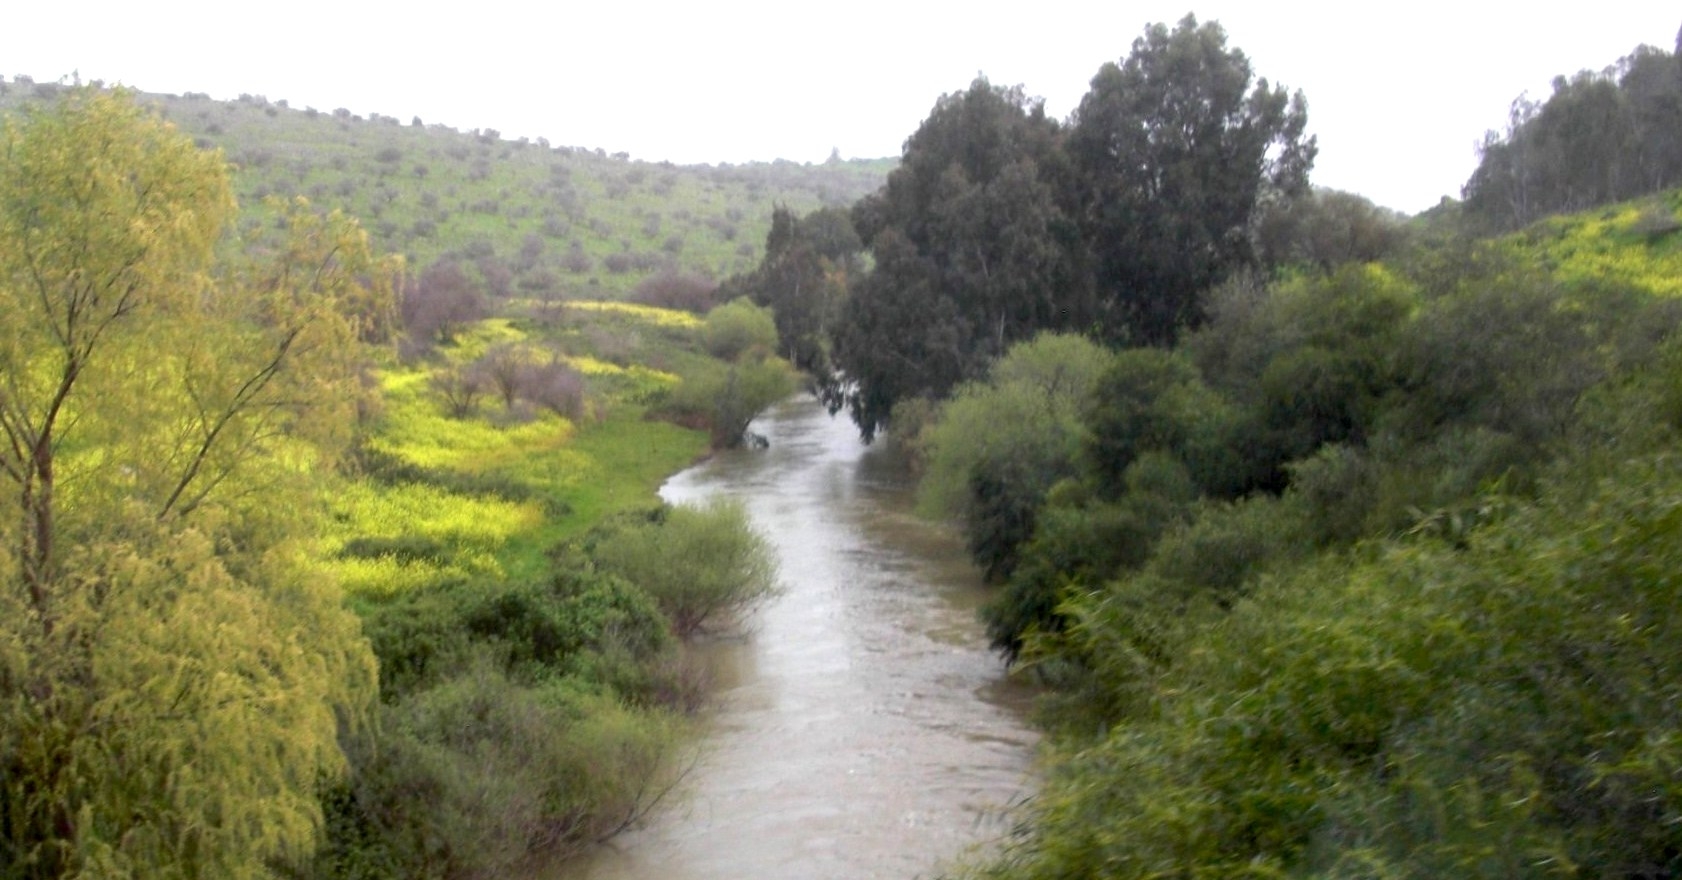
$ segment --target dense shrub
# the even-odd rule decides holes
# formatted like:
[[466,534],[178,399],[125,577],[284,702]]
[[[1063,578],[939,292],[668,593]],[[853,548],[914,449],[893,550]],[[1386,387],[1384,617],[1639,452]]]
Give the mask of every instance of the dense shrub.
[[[1525,876],[1565,863],[1590,876],[1668,876],[1682,868],[1682,789],[1674,782],[1682,757],[1678,687],[1671,677],[1653,673],[1682,663],[1682,604],[1676,601],[1682,542],[1682,467],[1664,455],[1623,465],[1606,481],[1568,480],[1534,504],[1466,535],[1458,552],[1437,541],[1396,544],[1354,559],[1327,556],[1309,565],[1279,567],[1223,613],[1206,604],[1176,616],[1148,616],[1149,596],[1123,590],[1082,606],[1071,639],[1082,640],[1115,704],[1131,703],[1130,719],[1090,747],[1061,756],[1035,809],[1035,830],[993,874],[1020,878],[1153,876],[1166,865],[1210,877],[1254,876],[1257,871],[1304,876]],[[1231,582],[1231,565],[1200,560],[1214,544],[1188,535],[1179,563],[1161,565],[1208,583]],[[1256,511],[1223,517],[1232,536]]]
[[353,744],[356,777],[329,801],[328,844],[316,858],[316,873],[330,876],[440,878],[507,875],[539,852],[582,847],[634,821],[672,782],[679,731],[670,716],[628,708],[563,678],[535,684],[518,684],[494,665],[480,663],[471,672],[387,708],[378,745],[366,739]]
[[794,391],[794,377],[785,363],[774,358],[746,359],[739,363],[726,365],[706,364],[691,369],[660,406],[660,412],[678,423],[708,429],[715,448],[731,448],[741,444],[751,420],[768,407],[787,398]]
[[777,330],[770,310],[756,305],[745,299],[737,299],[713,309],[707,313],[702,329],[702,337],[707,350],[715,357],[728,361],[740,361],[746,358],[761,358],[776,351],[777,343]]
[[961,385],[919,439],[926,456],[927,472],[919,488],[919,507],[927,514],[954,518],[963,523],[971,554],[995,579],[1007,576],[1015,565],[1018,548],[1034,534],[1034,512],[1054,483],[1077,473],[1082,434],[1081,409],[1114,356],[1099,346],[1078,336],[1046,334],[1013,347],[991,370],[986,381]]
[[662,272],[640,282],[630,295],[631,301],[658,307],[683,310],[699,314],[707,312],[717,304],[714,295],[719,286],[716,282],[697,274],[677,272]]
[[599,569],[620,576],[647,592],[668,616],[677,635],[687,637],[770,596],[776,589],[776,562],[773,549],[751,527],[745,509],[738,501],[718,500],[703,507],[675,506],[658,519],[621,527],[598,542],[592,552]]

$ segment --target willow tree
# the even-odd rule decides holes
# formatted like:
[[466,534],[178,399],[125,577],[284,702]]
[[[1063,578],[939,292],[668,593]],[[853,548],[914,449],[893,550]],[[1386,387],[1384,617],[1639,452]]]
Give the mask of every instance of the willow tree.
[[376,683],[370,651],[334,589],[310,571],[301,548],[312,486],[329,462],[356,397],[352,355],[375,315],[389,311],[394,265],[372,258],[364,235],[349,220],[296,213],[286,242],[258,264],[219,268],[213,255],[235,209],[224,163],[121,94],[83,88],[6,124],[0,142],[0,467],[0,876],[254,877],[312,847],[320,819],[315,786],[344,765],[337,730],[364,712]]

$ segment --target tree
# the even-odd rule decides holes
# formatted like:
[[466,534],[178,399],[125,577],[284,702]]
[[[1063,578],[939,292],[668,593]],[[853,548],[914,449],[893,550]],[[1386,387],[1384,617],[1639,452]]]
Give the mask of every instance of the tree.
[[788,397],[794,389],[794,378],[787,364],[774,356],[745,357],[729,365],[711,362],[698,365],[686,373],[666,404],[667,412],[685,425],[708,428],[714,448],[733,448],[743,444],[750,422],[767,408]]
[[1486,134],[1478,167],[1463,188],[1467,212],[1497,230],[1515,229],[1550,213],[1576,211],[1665,189],[1682,181],[1682,151],[1676,145],[1682,132],[1682,67],[1670,52],[1642,45],[1615,65],[1601,71],[1582,71],[1571,77],[1555,77],[1552,93],[1544,103],[1521,97],[1515,101],[1506,132]]
[[754,304],[745,298],[739,298],[714,308],[708,312],[701,329],[704,345],[714,357],[731,362],[738,362],[746,358],[760,359],[771,353],[777,342],[777,330],[771,310]]
[[798,218],[784,206],[775,206],[764,258],[756,271],[730,279],[727,286],[773,311],[781,350],[792,365],[822,379],[831,373],[830,340],[845,292],[848,278],[854,273],[862,245],[845,210],[827,207]]
[[1259,219],[1255,236],[1258,259],[1265,266],[1313,265],[1328,274],[1344,263],[1377,261],[1392,253],[1404,241],[1403,217],[1356,194],[1331,189],[1317,189],[1306,197],[1268,206]]
[[[375,667],[354,615],[304,562],[301,545],[312,484],[331,468],[355,393],[356,311],[379,294],[319,259],[320,229],[295,216],[287,246],[265,272],[214,269],[213,250],[234,210],[224,163],[140,108],[125,94],[76,87],[52,106],[6,123],[0,154],[0,425],[0,481],[10,513],[0,518],[0,870],[5,876],[266,877],[272,863],[308,854],[321,821],[315,786],[345,765],[337,740],[340,725],[364,712],[373,695]],[[347,263],[366,259],[366,239],[345,235]]]
[[1314,138],[1304,136],[1307,118],[1303,97],[1255,78],[1243,52],[1227,48],[1225,31],[1215,22],[1200,24],[1190,14],[1171,30],[1163,24],[1151,25],[1120,64],[1104,64],[1075,112],[1066,147],[1076,175],[1081,224],[1093,255],[1103,329],[1109,338],[1156,344],[1172,342],[1181,328],[1198,325],[1203,317],[1200,293],[1253,259],[1250,228],[1265,197],[1292,199],[1305,192],[1316,149]]
[[900,164],[881,191],[854,206],[854,226],[875,257],[874,271],[854,282],[835,335],[835,359],[851,386],[843,397],[866,438],[884,425],[895,401],[915,396],[941,397],[962,381],[978,378],[1011,345],[1044,330],[1084,329],[1090,317],[1078,238],[1073,222],[1060,200],[1062,161],[1058,148],[1059,126],[1045,116],[1042,102],[1028,99],[1020,88],[997,87],[980,77],[966,91],[943,96],[907,144]]
[[410,338],[415,343],[451,343],[466,324],[484,317],[486,309],[482,292],[458,263],[449,259],[440,259],[427,267],[406,291],[402,300],[402,317]]

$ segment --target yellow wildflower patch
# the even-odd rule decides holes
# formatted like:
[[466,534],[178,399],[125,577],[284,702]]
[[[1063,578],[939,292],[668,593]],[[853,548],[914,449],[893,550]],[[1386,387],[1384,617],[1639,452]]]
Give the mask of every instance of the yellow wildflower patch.
[[688,312],[677,310],[617,301],[573,301],[566,304],[567,308],[585,311],[618,313],[659,326],[686,328],[699,328],[702,323],[701,319]]

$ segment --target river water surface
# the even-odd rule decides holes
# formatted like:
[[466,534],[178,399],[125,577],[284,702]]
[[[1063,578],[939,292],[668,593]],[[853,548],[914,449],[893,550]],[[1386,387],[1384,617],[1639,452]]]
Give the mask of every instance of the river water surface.
[[723,453],[671,479],[660,492],[671,503],[696,502],[720,495],[739,497],[778,554],[783,593],[751,615],[743,632],[700,645],[716,678],[717,698],[698,765],[643,826],[568,864],[556,876],[589,880],[762,880],[923,877],[1007,830],[1006,807],[1028,795],[1034,734],[1025,721],[1027,694],[1004,680],[999,660],[989,652],[974,612],[986,594],[958,539],[912,516],[909,480],[888,449],[862,446],[849,419],[830,416],[810,396],[784,402],[754,424],[771,447]]

